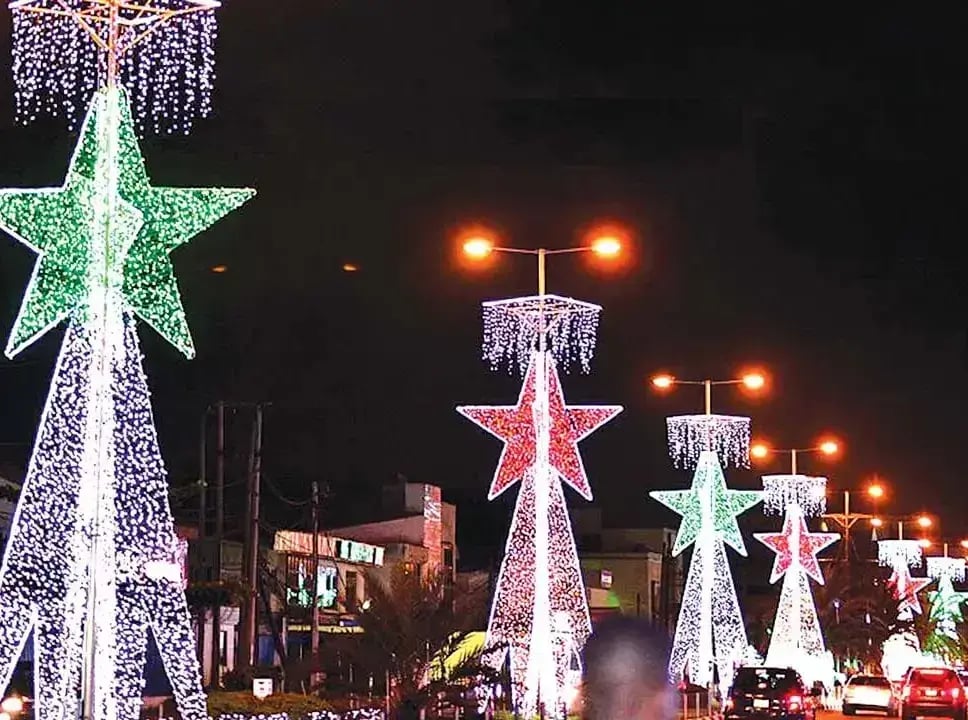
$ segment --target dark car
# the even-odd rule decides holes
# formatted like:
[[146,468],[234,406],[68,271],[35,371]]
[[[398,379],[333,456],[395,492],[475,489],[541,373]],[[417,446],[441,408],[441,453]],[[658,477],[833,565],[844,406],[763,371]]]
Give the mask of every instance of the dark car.
[[770,718],[780,720],[815,720],[817,690],[808,690],[798,672],[790,668],[752,667],[740,667],[735,674],[731,688],[723,706],[724,716],[727,720],[751,718]]
[[932,668],[912,668],[908,673],[901,692],[901,719],[908,720],[924,716],[953,718],[959,720],[966,720],[966,697],[965,688],[956,672],[948,668],[930,667]]

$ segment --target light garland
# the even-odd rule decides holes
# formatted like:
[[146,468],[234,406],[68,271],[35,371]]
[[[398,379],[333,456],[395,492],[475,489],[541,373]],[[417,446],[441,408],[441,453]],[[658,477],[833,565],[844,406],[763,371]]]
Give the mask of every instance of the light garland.
[[669,672],[671,682],[679,683],[685,671],[693,683],[704,685],[712,681],[714,664],[719,667],[720,677],[732,677],[732,670],[746,657],[748,642],[725,548],[727,543],[742,555],[747,555],[736,517],[762,500],[759,491],[737,491],[728,489],[716,452],[706,451],[700,453],[691,488],[680,491],[651,491],[650,496],[679,514],[682,518],[672,555],[678,555],[690,545],[695,544],[684,590],[671,653]]
[[[929,615],[929,620],[934,626],[932,634],[935,638],[929,637],[924,644],[926,649],[938,648],[943,650],[949,644],[939,640],[944,637],[950,640],[959,641],[957,625],[965,620],[961,607],[968,599],[968,593],[955,591],[950,573],[944,572],[938,576],[938,589],[928,593],[928,599],[931,605]],[[944,657],[949,662],[955,658]],[[940,655],[944,656],[948,654],[942,651]]]
[[888,580],[888,585],[892,590],[893,597],[898,601],[898,619],[911,619],[914,614],[922,614],[922,610],[919,597],[919,593],[923,590],[932,582],[932,578],[918,578],[912,577],[907,564],[900,563],[892,567],[892,573]]
[[717,453],[723,466],[749,468],[750,419],[746,417],[707,414],[697,415],[674,416],[667,418],[668,439],[670,454],[676,467],[691,468],[695,466],[702,452],[709,451]]
[[902,565],[906,567],[920,567],[922,563],[922,550],[917,540],[890,539],[878,541],[878,560],[880,565],[896,568]]
[[148,631],[155,637],[183,719],[207,718],[192,631],[177,565],[179,546],[173,530],[163,464],[158,449],[132,314],[145,319],[187,356],[194,353],[167,253],[249,198],[253,191],[153,188],[149,185],[128,109],[119,90],[99,92],[91,103],[65,185],[54,189],[0,191],[0,225],[40,254],[6,351],[13,357],[63,318],[71,318],[0,572],[0,681],[5,686],[30,628],[35,633],[36,711],[39,720],[79,716],[82,678],[85,698],[92,698],[94,720],[134,720],[140,709]]
[[505,443],[488,495],[492,500],[520,479],[522,483],[515,507],[488,624],[487,646],[496,650],[488,655],[488,663],[498,670],[509,657],[516,710],[526,715],[537,713],[539,700],[551,717],[557,717],[578,678],[579,652],[591,630],[590,615],[570,521],[560,478],[589,500],[592,494],[576,443],[622,411],[619,406],[566,406],[553,355],[549,352],[532,353],[516,406],[462,406],[457,410]]
[[73,127],[92,93],[105,84],[107,69],[106,48],[109,44],[109,15],[113,7],[118,15],[119,83],[131,93],[139,127],[157,132],[189,132],[194,118],[208,116],[211,110],[217,25],[215,10],[221,4],[213,0],[130,0],[126,2],[92,2],[88,0],[16,0],[10,3],[13,17],[13,68],[17,119],[24,124],[36,120],[40,115],[63,116]]
[[826,509],[826,478],[801,475],[767,475],[762,477],[764,492],[764,513],[774,515],[783,514],[790,505],[797,505],[805,516],[811,517],[823,514]]
[[[513,406],[459,406],[457,411],[505,443],[488,494],[488,499],[493,500],[521,478],[535,464],[537,457],[537,391],[538,363],[534,362],[539,355],[532,352],[532,359],[528,366],[517,404]],[[586,500],[592,500],[592,493],[578,448],[578,442],[622,411],[622,406],[566,406],[560,381],[553,358],[547,354],[547,406],[550,443],[548,461],[560,477]]]
[[926,558],[926,572],[927,576],[936,580],[940,580],[947,578],[952,581],[964,582],[966,575],[966,559],[962,557],[934,556],[930,556]]
[[[821,680],[828,688],[833,686],[833,660],[826,649],[809,578],[823,585],[824,579],[816,554],[841,538],[837,533],[813,533],[809,531],[803,512],[798,504],[792,502],[787,505],[783,520],[783,530],[778,533],[753,533],[754,537],[776,553],[770,578],[770,584],[784,578],[765,661],[769,666],[795,668],[808,684]],[[778,481],[772,475],[774,488],[779,494],[794,497],[800,494],[808,495],[817,488],[817,484],[809,481],[824,478],[803,478],[806,482],[799,481],[802,476],[786,476],[787,482]],[[767,486],[767,478],[763,478],[763,485]]]
[[742,491],[728,489],[716,452],[702,452],[694,474],[691,488],[687,490],[667,491],[650,491],[649,496],[665,505],[680,515],[682,519],[672,552],[675,557],[697,540],[704,529],[710,530],[714,539],[725,542],[744,557],[747,553],[736,517],[760,502],[763,495],[758,491]]
[[[483,303],[483,357],[494,370],[506,363],[509,370],[517,368],[524,372],[534,351],[548,349],[559,365],[567,371],[576,361],[584,372],[588,373],[594,352],[601,306],[555,295],[521,297]],[[545,348],[538,347],[543,340]]]
[[[149,182],[128,107],[119,91],[98,92],[90,106],[64,185],[59,188],[0,190],[0,227],[36,252],[39,256],[5,351],[9,358],[15,356],[75,310],[86,305],[90,295],[106,283],[120,285],[126,308],[135,312],[188,358],[194,356],[194,348],[169,257],[169,253],[254,196],[252,189],[196,188],[155,188]],[[98,271],[104,267],[103,241],[108,208],[118,209],[111,215],[113,271],[122,275],[106,278]],[[103,167],[114,150],[117,156],[117,167]]]

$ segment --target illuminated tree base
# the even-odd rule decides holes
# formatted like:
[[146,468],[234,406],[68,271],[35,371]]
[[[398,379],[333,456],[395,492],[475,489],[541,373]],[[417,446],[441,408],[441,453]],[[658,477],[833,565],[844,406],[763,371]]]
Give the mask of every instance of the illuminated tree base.
[[[94,675],[97,718],[135,720],[140,711],[147,638],[150,629],[161,654],[182,717],[191,720],[207,718],[193,635],[176,558],[177,546],[167,494],[166,475],[158,445],[134,321],[129,316],[114,323],[121,334],[96,347],[111,361],[109,397],[112,434],[106,438],[110,468],[96,468],[87,430],[93,393],[91,380],[98,358],[85,327],[73,322],[68,326],[0,571],[0,687],[6,687],[29,632],[34,631],[36,719],[43,720],[79,717],[84,631],[92,622],[97,644]],[[92,526],[89,518],[98,516],[97,574],[100,579],[96,606],[88,613]]]
[[[675,632],[669,670],[671,681],[678,683],[685,675],[693,684],[706,685],[713,681],[713,665],[719,668],[720,678],[731,678],[733,666],[741,662],[748,650],[748,642],[724,544],[721,540],[711,537],[707,542],[701,538],[695,545],[683,595],[680,613]],[[703,613],[704,568],[707,562],[711,564],[712,572],[706,575],[713,581],[708,589],[710,600],[707,613]]]
[[826,650],[807,573],[798,567],[795,571],[791,570],[785,574],[766,660],[766,665],[795,668],[809,685],[819,680],[832,689],[834,668],[832,657]]
[[515,705],[524,716],[537,712],[538,699],[535,671],[550,666],[554,667],[558,698],[566,699],[580,672],[578,653],[591,631],[591,622],[570,521],[561,485],[557,478],[548,483],[549,566],[547,582],[550,626],[545,635],[535,629],[536,556],[534,534],[536,495],[533,473],[529,471],[524,478],[513,515],[505,553],[499,575],[487,633],[487,646],[495,651],[491,656],[492,664],[498,668],[509,658]]

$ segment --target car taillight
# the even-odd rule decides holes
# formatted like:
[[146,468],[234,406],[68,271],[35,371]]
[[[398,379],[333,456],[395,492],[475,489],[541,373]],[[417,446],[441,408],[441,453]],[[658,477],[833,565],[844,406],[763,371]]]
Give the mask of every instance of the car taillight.
[[950,686],[948,691],[952,699],[958,699],[961,694],[961,688],[957,686]]
[[788,696],[787,701],[789,709],[794,711],[798,709],[802,705],[803,699],[801,695],[796,694]]

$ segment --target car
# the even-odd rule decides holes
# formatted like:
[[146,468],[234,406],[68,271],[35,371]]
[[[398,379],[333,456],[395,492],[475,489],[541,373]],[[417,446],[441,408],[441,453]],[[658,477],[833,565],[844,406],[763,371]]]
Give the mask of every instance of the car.
[[896,699],[895,692],[891,683],[886,677],[877,675],[854,675],[847,683],[844,689],[842,704],[842,711],[844,715],[854,715],[858,710],[873,711],[881,711],[892,717],[896,714]]
[[958,720],[966,720],[966,697],[965,688],[957,673],[950,668],[938,667],[911,668],[906,676],[901,695],[901,720],[913,720],[917,717],[946,717]]
[[723,705],[723,713],[726,720],[749,718],[769,718],[777,720],[816,720],[816,700],[820,689],[808,690],[802,678],[796,670],[789,668],[758,666],[747,666],[738,668],[734,676],[732,685]]

